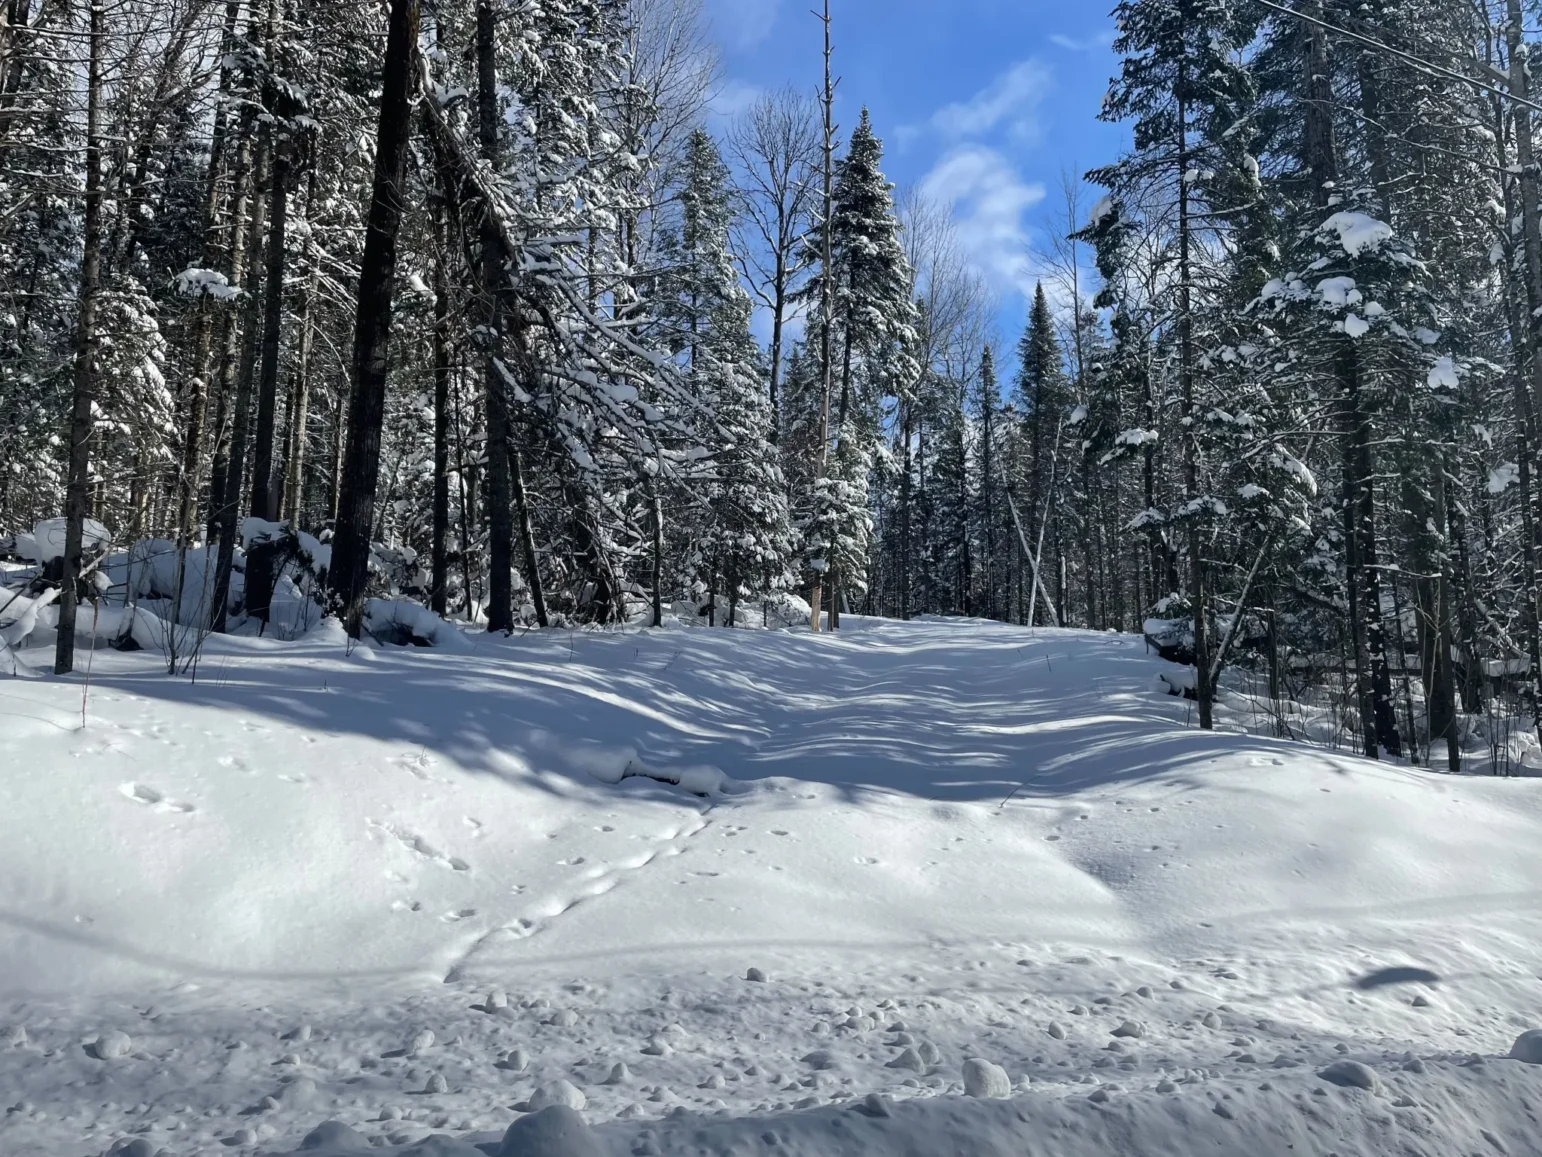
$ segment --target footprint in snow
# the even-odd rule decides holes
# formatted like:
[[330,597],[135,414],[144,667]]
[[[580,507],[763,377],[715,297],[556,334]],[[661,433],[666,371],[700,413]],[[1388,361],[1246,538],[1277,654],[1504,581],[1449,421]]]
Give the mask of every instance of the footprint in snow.
[[474,918],[478,915],[478,910],[473,908],[467,908],[448,912],[441,916],[441,921],[451,923]]
[[149,786],[133,782],[121,784],[119,790],[126,798],[140,805],[150,807],[161,813],[187,814],[196,810],[194,805],[167,799],[164,794]]

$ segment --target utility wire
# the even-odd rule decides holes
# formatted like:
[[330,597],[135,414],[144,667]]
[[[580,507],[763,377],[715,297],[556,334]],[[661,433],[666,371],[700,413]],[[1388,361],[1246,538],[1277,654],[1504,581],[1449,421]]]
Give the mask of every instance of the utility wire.
[[1252,0],[1257,4],[1276,12],[1322,28],[1395,57],[1429,74],[1458,81],[1508,101],[1525,106],[1535,111],[1542,112],[1542,104],[1538,103],[1459,72],[1448,69],[1361,33],[1355,32],[1269,0]]

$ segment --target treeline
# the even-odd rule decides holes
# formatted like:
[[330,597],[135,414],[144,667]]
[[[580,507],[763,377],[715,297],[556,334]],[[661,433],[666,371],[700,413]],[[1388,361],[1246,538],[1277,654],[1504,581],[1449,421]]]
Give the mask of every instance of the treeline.
[[[217,589],[191,604],[216,630],[261,624],[286,567],[312,565],[355,630],[366,594],[401,593],[493,629],[562,622],[656,622],[681,609],[723,626],[813,597],[830,613],[946,614],[1146,632],[1195,669],[1188,691],[1209,727],[1222,674],[1244,669],[1261,680],[1278,730],[1291,731],[1291,702],[1326,701],[1359,748],[1422,759],[1444,741],[1453,765],[1477,715],[1536,711],[1536,406],[1542,371],[1542,249],[1524,13],[1519,1],[1186,0],[1118,5],[1120,67],[1102,114],[1132,128],[1132,150],[1089,175],[1098,199],[1071,180],[1023,336],[997,337],[998,302],[961,252],[944,207],[892,189],[869,117],[837,126],[831,87],[766,95],[727,127],[706,128],[717,69],[695,0],[395,0],[387,6],[312,0],[7,0],[0,53],[0,528],[14,532],[61,513],[106,524],[117,543],[158,540]],[[64,624],[84,557],[77,531],[62,563]]]

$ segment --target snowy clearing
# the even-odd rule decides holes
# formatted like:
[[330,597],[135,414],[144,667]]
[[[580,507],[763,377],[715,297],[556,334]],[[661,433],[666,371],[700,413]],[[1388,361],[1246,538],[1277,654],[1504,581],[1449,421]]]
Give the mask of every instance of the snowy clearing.
[[[1437,775],[1246,735],[1191,731],[1183,701],[1151,690],[1163,665],[1135,637],[957,622],[852,621],[841,635],[710,630],[467,636],[455,648],[347,648],[332,622],[296,642],[212,637],[194,682],[166,677],[159,654],[97,651],[83,731],[80,675],[5,682],[0,696],[0,1090],[0,1151],[8,1157],[289,1153],[328,1119],[304,1152],[338,1155],[361,1143],[430,1154],[1009,1154],[1541,1153],[1542,1067],[1505,1058],[1523,1031],[1542,1027],[1542,781]],[[560,1126],[565,1104],[591,1124],[564,1148],[526,1144],[522,1132]],[[501,1143],[508,1125],[542,1104],[551,1107]]]

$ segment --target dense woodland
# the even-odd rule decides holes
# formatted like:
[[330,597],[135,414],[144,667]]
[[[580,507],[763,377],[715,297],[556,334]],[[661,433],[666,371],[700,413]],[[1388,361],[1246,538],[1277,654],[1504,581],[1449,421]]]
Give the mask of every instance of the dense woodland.
[[[50,575],[60,592],[59,670],[68,670],[95,519],[118,549],[146,541],[177,557],[167,616],[213,630],[262,629],[278,587],[296,580],[359,631],[366,596],[400,596],[488,628],[660,621],[671,613],[730,628],[811,599],[839,614],[950,614],[1146,633],[1192,667],[1197,722],[1208,727],[1221,676],[1256,687],[1290,734],[1289,700],[1328,703],[1349,742],[1370,754],[1450,762],[1495,711],[1532,720],[1538,667],[1536,409],[1542,384],[1542,229],[1523,0],[1128,0],[1117,7],[1121,64],[1101,114],[1130,128],[1131,151],[1081,179],[1068,179],[1024,334],[998,335],[999,302],[962,254],[945,207],[892,187],[860,93],[836,89],[841,24],[808,89],[768,94],[726,127],[706,114],[719,78],[697,0],[4,0],[0,24],[0,540],[66,515],[70,540]],[[185,598],[189,576],[210,585],[212,598]]]

